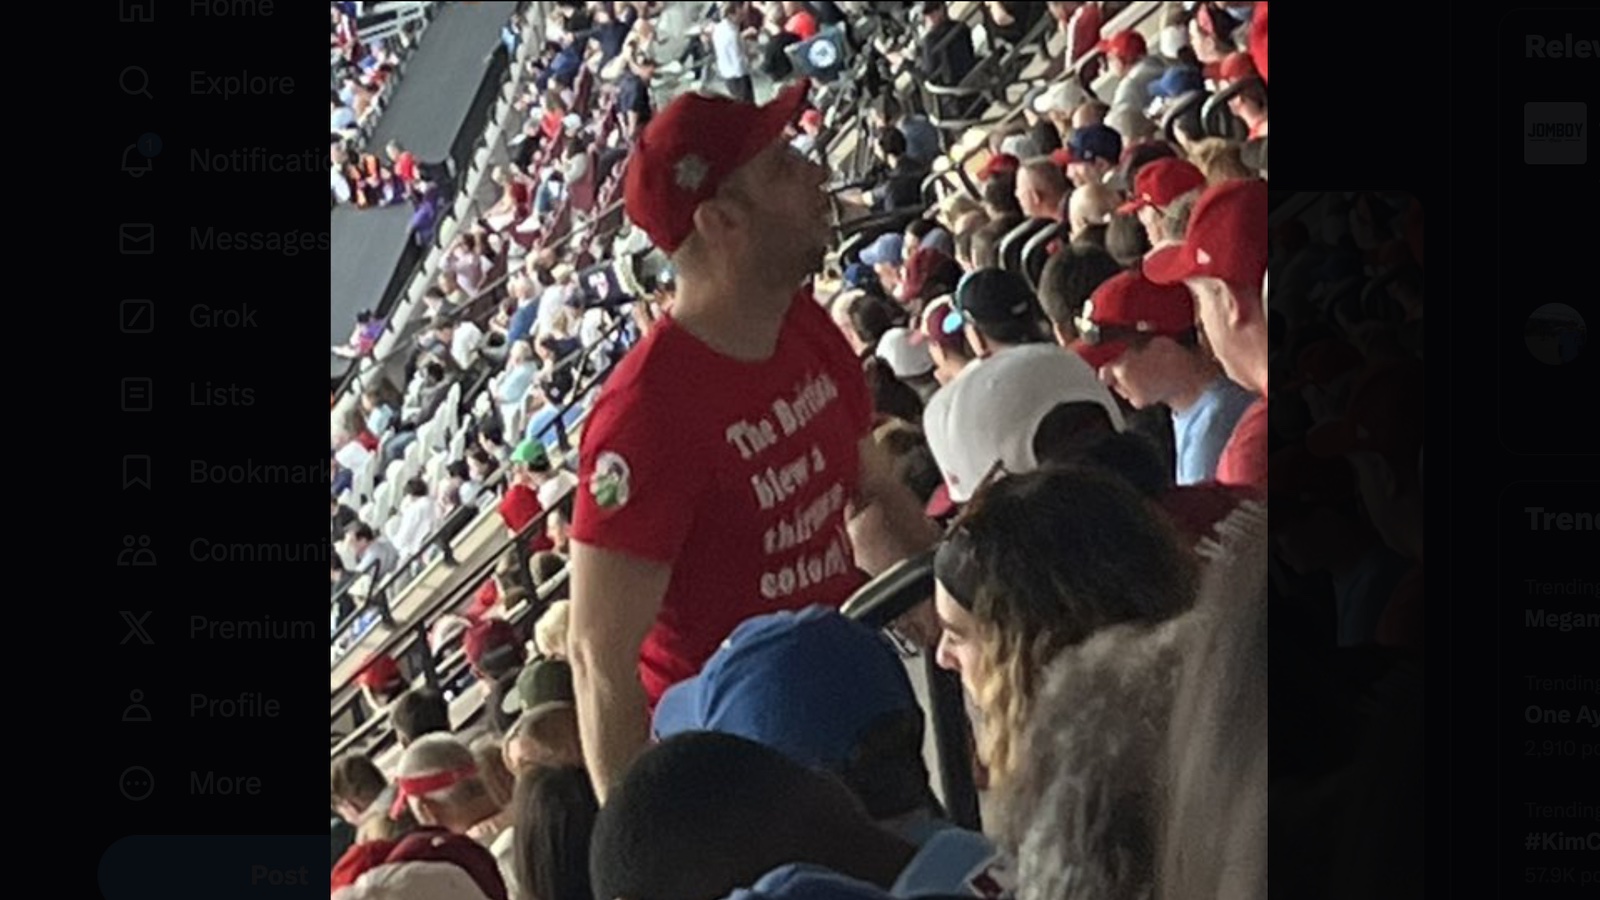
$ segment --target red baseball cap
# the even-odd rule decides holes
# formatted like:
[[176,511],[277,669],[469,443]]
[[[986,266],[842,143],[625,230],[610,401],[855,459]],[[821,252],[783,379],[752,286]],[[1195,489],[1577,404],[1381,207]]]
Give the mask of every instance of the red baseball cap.
[[469,626],[462,639],[465,654],[474,671],[483,674],[490,670],[501,671],[513,661],[520,666],[525,657],[525,649],[514,628],[509,621],[498,618],[485,618]]
[[1153,161],[1138,169],[1134,182],[1133,199],[1119,207],[1118,212],[1126,214],[1148,206],[1163,210],[1179,196],[1202,187],[1206,184],[1206,177],[1197,167],[1187,161],[1175,158],[1161,158]]
[[1147,45],[1144,37],[1134,30],[1126,30],[1114,34],[1098,42],[1097,49],[1108,55],[1124,60],[1135,60],[1147,54]]
[[1267,80],[1268,62],[1268,2],[1263,0],[1254,4],[1248,39],[1249,53],[1256,69],[1265,84]]
[[387,655],[375,655],[365,663],[356,678],[357,684],[376,690],[381,690],[397,682],[403,681],[403,676],[397,662]]
[[1281,387],[1282,391],[1295,391],[1311,384],[1327,384],[1343,375],[1361,368],[1365,361],[1360,351],[1347,342],[1336,338],[1330,338],[1310,344],[1300,351],[1296,359],[1296,370],[1290,383]]
[[937,248],[922,246],[905,262],[901,303],[908,303],[917,299],[931,283],[943,284],[946,290],[953,290],[962,276],[962,269],[956,261]]
[[1020,167],[1020,161],[1015,155],[1002,153],[993,155],[989,158],[979,173],[980,180],[987,180],[997,174],[1017,171]]
[[772,102],[759,107],[722,96],[690,93],[679,96],[649,123],[637,139],[625,173],[624,199],[627,216],[664,252],[673,253],[694,230],[693,215],[699,205],[714,195],[722,182],[781,137],[807,99],[810,81],[802,80],[782,90]]
[[1231,179],[1209,186],[1196,203],[1183,241],[1159,248],[1146,256],[1142,271],[1157,284],[1177,284],[1194,277],[1213,277],[1231,285],[1249,286],[1259,290],[1267,269],[1268,247],[1268,184],[1258,179]]
[[911,331],[910,342],[914,344],[921,344],[927,342],[944,342],[948,336],[959,332],[962,319],[955,309],[952,298],[947,295],[932,299],[924,308],[916,328]]
[[1232,82],[1254,77],[1258,75],[1254,62],[1250,54],[1245,52],[1236,52],[1230,54],[1221,61],[1219,68],[1219,80],[1226,82]]
[[813,107],[807,109],[801,114],[800,119],[801,124],[817,127],[822,126],[823,120],[821,111]]
[[1306,442],[1308,449],[1317,456],[1331,457],[1359,451],[1376,452],[1403,464],[1415,465],[1424,439],[1425,374],[1422,364],[1411,360],[1377,362],[1362,377],[1354,389],[1342,419],[1320,424],[1307,433]]
[[1079,325],[1084,336],[1071,346],[1096,371],[1118,358],[1129,347],[1128,339],[1115,334],[1121,332],[1173,337],[1195,329],[1195,309],[1192,295],[1184,285],[1162,285],[1153,283],[1137,271],[1125,271],[1114,276],[1095,290],[1085,305]]

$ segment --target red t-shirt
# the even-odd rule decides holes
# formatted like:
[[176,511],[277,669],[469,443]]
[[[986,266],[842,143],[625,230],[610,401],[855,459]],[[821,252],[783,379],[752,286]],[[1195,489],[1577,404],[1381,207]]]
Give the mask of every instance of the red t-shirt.
[[1071,29],[1070,40],[1071,48],[1068,63],[1074,62],[1091,51],[1100,43],[1103,24],[1103,16],[1098,4],[1087,3],[1080,6],[1069,21]]
[[416,180],[417,174],[415,158],[411,151],[402,151],[394,161],[394,172],[405,184],[410,184]]
[[[534,489],[522,484],[513,484],[503,497],[499,507],[499,513],[509,529],[519,531],[543,512],[543,508]],[[543,530],[537,530],[529,539],[529,549],[534,552],[553,549],[554,544]]]
[[486,580],[475,594],[472,601],[462,614],[466,618],[474,622],[481,620],[500,600],[499,590],[495,580],[491,578]]
[[1248,488],[1258,491],[1264,496],[1267,492],[1268,470],[1268,400],[1264,396],[1247,407],[1220,455],[1216,478],[1222,484]]
[[672,566],[672,574],[659,616],[640,650],[640,676],[652,706],[668,686],[695,674],[737,624],[752,616],[819,603],[838,606],[863,583],[845,527],[845,505],[853,499],[859,484],[859,442],[868,436],[873,409],[862,369],[837,328],[807,290],[795,296],[772,359],[755,364],[724,358],[667,317],[619,364],[598,399],[583,434],[572,540]]
[[541,124],[542,134],[549,140],[554,140],[559,137],[562,131],[564,114],[553,110],[546,113],[542,119]]

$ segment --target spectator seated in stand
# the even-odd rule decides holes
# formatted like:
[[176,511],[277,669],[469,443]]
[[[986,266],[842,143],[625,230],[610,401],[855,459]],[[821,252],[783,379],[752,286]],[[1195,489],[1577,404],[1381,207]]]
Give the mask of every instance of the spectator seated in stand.
[[603,806],[592,836],[591,876],[597,897],[723,898],[738,886],[751,885],[781,866],[804,863],[872,884],[897,896],[973,894],[992,886],[982,896],[1011,897],[1003,863],[985,837],[958,829],[943,829],[920,846],[876,825],[849,789],[836,778],[805,768],[777,751],[741,737],[712,731],[680,734],[644,751]]

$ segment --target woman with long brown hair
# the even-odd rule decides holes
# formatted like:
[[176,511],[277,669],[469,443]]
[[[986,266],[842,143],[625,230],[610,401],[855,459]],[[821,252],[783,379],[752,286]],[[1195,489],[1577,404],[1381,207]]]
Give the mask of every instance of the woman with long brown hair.
[[935,555],[935,604],[942,630],[936,657],[942,667],[958,672],[981,717],[979,754],[996,784],[1002,783],[1020,762],[1019,737],[1030,717],[1045,667],[1067,648],[1114,624],[1161,622],[1189,608],[1194,598],[1197,560],[1168,519],[1123,480],[1098,470],[1072,467],[1005,477],[981,489]]

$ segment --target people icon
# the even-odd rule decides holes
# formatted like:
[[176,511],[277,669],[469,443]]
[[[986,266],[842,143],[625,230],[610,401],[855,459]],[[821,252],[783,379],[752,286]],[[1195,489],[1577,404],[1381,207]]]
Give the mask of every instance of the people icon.
[[142,704],[143,696],[142,690],[134,689],[129,694],[130,705],[125,708],[122,718],[122,722],[149,722],[153,720],[150,710]]
[[151,538],[147,536],[141,536],[125,535],[123,542],[123,549],[119,554],[117,562],[118,566],[156,566],[156,558],[151,546]]

